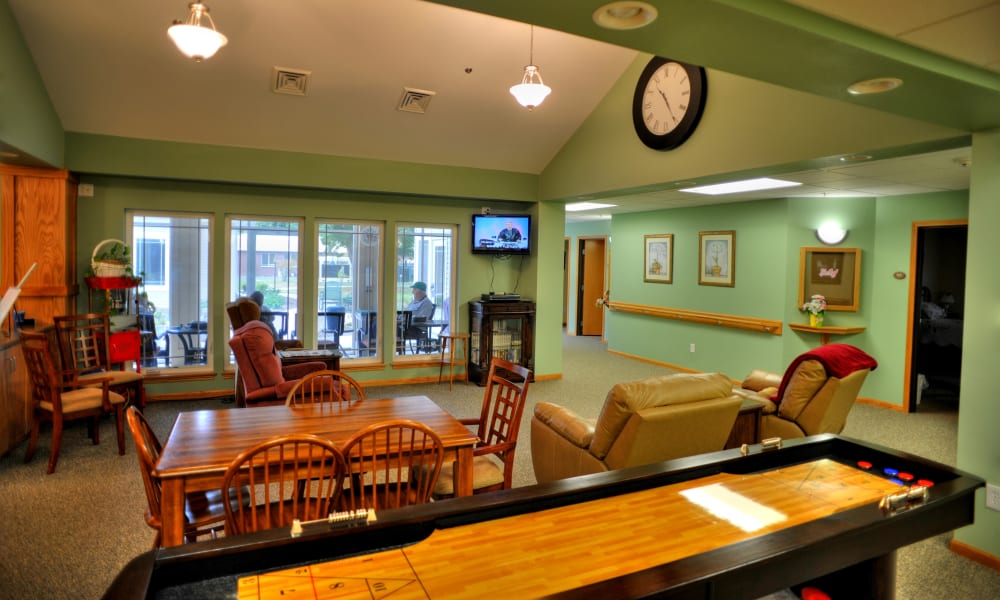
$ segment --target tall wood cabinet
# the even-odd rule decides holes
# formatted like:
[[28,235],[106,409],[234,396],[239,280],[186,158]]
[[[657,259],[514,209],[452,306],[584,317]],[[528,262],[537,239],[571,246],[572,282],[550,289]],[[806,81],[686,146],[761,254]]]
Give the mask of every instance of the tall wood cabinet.
[[[2,252],[0,260],[0,293],[17,284],[34,262],[38,266],[22,288],[16,307],[38,323],[51,323],[55,315],[75,313],[76,298],[78,294],[76,249],[77,183],[68,171],[0,165],[0,241]],[[8,324],[0,324],[6,329]]]
[[469,350],[468,379],[480,385],[485,385],[489,372],[490,362],[493,357],[498,357],[523,366],[534,371],[533,340],[535,317],[535,303],[530,301],[471,301],[469,307],[470,346]]
[[23,356],[19,340],[0,334],[0,455],[5,454],[27,437],[31,426],[31,409],[29,398],[26,368],[23,364]]

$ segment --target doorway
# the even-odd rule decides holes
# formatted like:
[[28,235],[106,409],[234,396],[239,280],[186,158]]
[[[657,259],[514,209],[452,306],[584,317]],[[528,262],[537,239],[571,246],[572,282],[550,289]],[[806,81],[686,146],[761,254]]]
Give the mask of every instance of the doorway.
[[914,223],[913,240],[913,288],[910,295],[914,300],[910,329],[908,393],[907,411],[912,412],[925,411],[958,410],[960,390],[967,236],[967,220]]
[[604,236],[593,238],[580,238],[578,244],[577,315],[576,330],[578,335],[602,336],[604,331],[604,309],[597,305],[596,301],[603,297],[606,286],[606,250],[607,240]]

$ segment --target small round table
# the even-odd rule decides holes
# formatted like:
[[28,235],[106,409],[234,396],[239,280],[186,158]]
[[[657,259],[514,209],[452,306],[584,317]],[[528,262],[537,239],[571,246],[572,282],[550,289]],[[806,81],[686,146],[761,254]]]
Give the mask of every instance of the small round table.
[[[442,382],[443,369],[446,364],[449,368],[449,389],[453,390],[454,367],[458,364],[462,364],[467,362],[468,344],[470,337],[470,333],[456,333],[451,332],[439,335],[441,355],[439,370],[439,376],[438,383]],[[456,348],[460,341],[462,350],[460,358],[456,359]],[[466,374],[466,383],[468,383],[468,378]]]

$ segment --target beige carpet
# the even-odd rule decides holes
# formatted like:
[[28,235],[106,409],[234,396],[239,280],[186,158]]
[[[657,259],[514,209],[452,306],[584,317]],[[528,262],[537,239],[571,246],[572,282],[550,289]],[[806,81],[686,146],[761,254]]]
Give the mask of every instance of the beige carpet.
[[[0,599],[47,598],[98,599],[120,569],[134,556],[152,547],[153,533],[142,520],[146,502],[131,439],[124,457],[116,454],[112,422],[104,420],[101,432],[102,444],[90,445],[83,424],[75,424],[67,430],[56,474],[45,476],[50,430],[44,429],[36,455],[31,463],[23,465],[24,443],[0,460]],[[530,458],[528,423],[534,402],[546,401],[568,405],[582,415],[596,416],[611,383],[665,373],[667,369],[607,353],[598,338],[564,337],[564,376],[561,380],[536,382],[530,387],[517,457],[515,486],[534,484]],[[1000,598],[1000,573],[951,553],[947,548],[948,536],[939,536],[899,551],[898,600],[939,600],[943,598]],[[947,464],[954,464],[956,416],[953,407],[921,407],[928,410],[911,416],[858,404],[851,413],[845,435],[905,450]],[[457,416],[477,416],[484,388],[458,383],[450,393],[446,383],[380,388],[369,392],[392,396],[426,394]],[[220,401],[153,403],[145,411],[158,435],[165,437],[178,411],[231,408]],[[726,374],[742,379],[743,374]]]

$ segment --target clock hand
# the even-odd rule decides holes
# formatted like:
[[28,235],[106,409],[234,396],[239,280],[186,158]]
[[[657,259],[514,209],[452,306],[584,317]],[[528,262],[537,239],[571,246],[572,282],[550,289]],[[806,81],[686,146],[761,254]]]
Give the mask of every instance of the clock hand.
[[676,122],[677,120],[673,113],[668,99],[665,93],[657,86],[657,90],[663,99],[673,121]]

